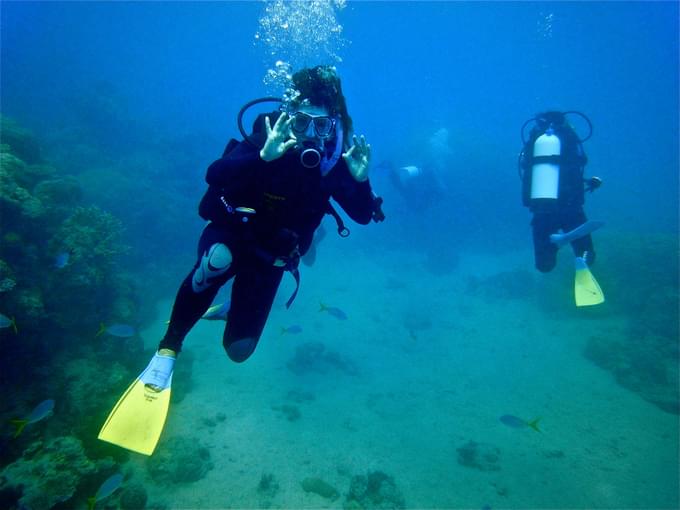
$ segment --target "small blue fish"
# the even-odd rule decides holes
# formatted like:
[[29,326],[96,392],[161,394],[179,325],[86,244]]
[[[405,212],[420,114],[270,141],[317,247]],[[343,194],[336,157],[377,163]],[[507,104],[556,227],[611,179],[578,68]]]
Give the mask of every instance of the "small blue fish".
[[201,318],[207,320],[222,320],[227,321],[227,317],[230,307],[230,299],[221,304],[212,306],[203,314]]
[[18,334],[18,329],[14,317],[10,318],[1,313],[0,314],[0,329],[9,328],[10,326],[13,330],[15,334]]
[[105,333],[109,334],[109,335],[121,338],[128,338],[134,336],[136,333],[136,329],[132,326],[125,324],[113,324],[107,327],[101,322],[100,328],[95,337],[98,337]]
[[54,267],[58,269],[63,269],[67,265],[72,254],[74,250],[70,249],[72,250],[65,251],[58,254],[55,259]]
[[502,423],[510,427],[515,428],[524,428],[529,427],[533,429],[537,432],[541,432],[538,427],[539,418],[529,421],[520,418],[513,415],[502,415],[499,419]]
[[122,484],[124,477],[121,473],[116,473],[105,480],[99,488],[95,496],[88,498],[88,510],[93,510],[95,507],[97,502],[104,499],[109,496],[119,488]]
[[298,325],[291,325],[293,326],[285,327],[281,327],[281,335],[288,333],[289,334],[298,334],[302,332],[302,327]]
[[340,309],[336,307],[329,307],[320,302],[320,307],[319,312],[326,312],[340,320],[345,320],[348,318],[345,312]]
[[16,428],[14,438],[18,437],[22,432],[26,425],[38,422],[50,415],[54,408],[55,402],[53,399],[48,399],[37,405],[26,418],[20,419],[14,419],[10,421]]

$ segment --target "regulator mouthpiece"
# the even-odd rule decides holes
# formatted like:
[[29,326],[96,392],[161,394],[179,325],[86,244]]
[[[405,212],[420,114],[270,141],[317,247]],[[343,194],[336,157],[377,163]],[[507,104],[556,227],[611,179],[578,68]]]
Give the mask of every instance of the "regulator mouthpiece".
[[300,161],[303,166],[307,168],[314,168],[318,167],[321,161],[321,154],[317,149],[313,148],[305,148],[301,153],[300,157]]

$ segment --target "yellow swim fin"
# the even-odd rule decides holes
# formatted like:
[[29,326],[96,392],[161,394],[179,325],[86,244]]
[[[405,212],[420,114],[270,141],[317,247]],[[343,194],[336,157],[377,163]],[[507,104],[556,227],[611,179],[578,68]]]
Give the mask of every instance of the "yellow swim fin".
[[167,416],[171,393],[171,384],[175,358],[156,353],[147,367],[128,388],[115,405],[99,433],[99,439],[145,455],[151,455],[159,440]]
[[581,257],[576,257],[575,262],[575,274],[574,289],[576,306],[590,306],[599,304],[605,301],[604,295],[598,283],[587,266],[586,259],[586,253]]

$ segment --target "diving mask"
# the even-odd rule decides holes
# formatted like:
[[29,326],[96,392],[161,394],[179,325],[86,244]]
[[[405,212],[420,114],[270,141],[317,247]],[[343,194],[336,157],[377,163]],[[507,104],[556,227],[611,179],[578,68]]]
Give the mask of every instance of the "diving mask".
[[330,137],[333,133],[335,128],[336,120],[332,117],[324,115],[315,116],[304,112],[299,111],[291,115],[293,118],[291,125],[292,131],[297,135],[302,135],[311,138],[315,136],[324,139]]

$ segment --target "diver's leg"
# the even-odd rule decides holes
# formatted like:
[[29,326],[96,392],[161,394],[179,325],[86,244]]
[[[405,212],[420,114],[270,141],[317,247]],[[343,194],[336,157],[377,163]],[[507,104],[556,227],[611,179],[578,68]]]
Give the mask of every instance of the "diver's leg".
[[555,267],[558,248],[555,244],[550,241],[550,235],[558,230],[558,224],[554,214],[539,213],[535,213],[531,224],[532,228],[535,259],[535,267],[541,272],[549,272]]
[[219,289],[233,274],[230,270],[232,265],[232,254],[226,244],[216,241],[221,238],[219,230],[214,227],[208,226],[204,231],[199,242],[199,257],[195,266],[180,286],[174,303],[169,325],[166,333],[159,345],[159,349],[170,349],[176,353],[180,351],[183,340],[190,330],[210,306]]
[[283,274],[282,268],[267,265],[258,261],[240,268],[234,280],[232,289],[231,304],[223,339],[223,344],[229,358],[236,362],[243,362],[253,353],[263,330]]
[[[571,243],[575,256],[582,257],[587,251],[586,262],[590,267],[594,263],[596,255],[591,235],[589,234],[575,240]],[[564,225],[564,230],[569,231],[588,221],[582,208],[565,214]]]

